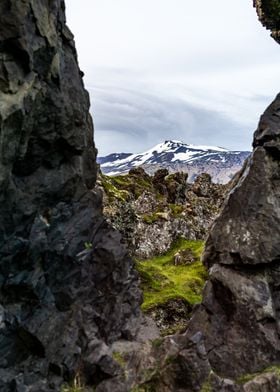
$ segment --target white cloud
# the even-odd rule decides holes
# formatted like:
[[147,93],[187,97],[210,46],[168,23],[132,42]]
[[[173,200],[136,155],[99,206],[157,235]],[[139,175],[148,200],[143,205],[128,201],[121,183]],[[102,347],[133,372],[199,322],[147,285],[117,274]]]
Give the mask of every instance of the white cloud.
[[202,0],[82,0],[66,0],[68,23],[75,35],[81,68],[86,73],[85,81],[91,95],[98,147],[102,153],[117,151],[137,151],[149,148],[152,143],[162,141],[165,137],[181,139],[191,143],[204,143],[203,138],[207,138],[207,144],[219,144],[231,148],[248,149],[260,114],[277,93],[277,85],[280,75],[280,49],[258,21],[251,0],[214,0],[210,2]]

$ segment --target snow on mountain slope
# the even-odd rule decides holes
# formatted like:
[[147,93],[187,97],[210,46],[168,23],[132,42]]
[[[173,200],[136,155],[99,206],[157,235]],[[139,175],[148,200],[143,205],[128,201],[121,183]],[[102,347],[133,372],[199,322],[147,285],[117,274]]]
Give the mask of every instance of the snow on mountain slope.
[[237,171],[240,170],[245,159],[249,156],[250,152],[244,151],[230,151],[224,148],[204,145],[198,145],[186,144],[180,141],[174,140],[169,140],[157,145],[145,152],[137,154],[122,153],[116,154],[111,154],[105,157],[98,158],[103,173],[110,175],[115,175],[127,173],[130,169],[141,166],[149,173],[151,174],[160,168],[167,168],[170,172],[179,171],[189,172],[189,181],[193,181],[195,177],[203,172],[209,173],[212,177],[213,181],[223,183],[228,182]]

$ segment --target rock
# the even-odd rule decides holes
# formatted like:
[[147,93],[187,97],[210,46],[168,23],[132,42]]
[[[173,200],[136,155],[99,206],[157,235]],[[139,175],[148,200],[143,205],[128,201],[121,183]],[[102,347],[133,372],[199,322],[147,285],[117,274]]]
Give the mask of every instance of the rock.
[[276,41],[276,42],[280,43],[280,9],[279,4],[277,0],[254,0],[254,5],[256,8],[259,18],[261,22],[267,29],[271,30],[271,35]]
[[199,197],[210,197],[210,196],[212,189],[212,183],[210,174],[204,173],[202,174],[196,178],[192,187],[192,191]]
[[167,199],[168,203],[179,204],[183,204],[186,200],[187,183],[188,173],[178,172],[168,175],[165,180],[167,191],[168,196]]
[[161,336],[170,335],[176,332],[181,331],[181,332],[186,330],[188,320],[189,320],[192,308],[187,302],[181,299],[171,300],[166,303],[162,305],[158,305],[154,308],[150,310],[147,314],[149,314],[153,320],[155,320],[157,326],[161,332]]
[[105,222],[102,215],[101,194],[94,187],[96,179],[96,150],[92,141],[93,129],[89,109],[89,99],[83,85],[72,35],[65,23],[65,8],[63,0],[43,1],[24,1],[8,0],[0,3],[0,133],[0,295],[1,307],[0,348],[1,354],[0,365],[1,391],[59,391],[62,382],[73,379],[80,368],[91,366],[91,384],[99,383],[105,375],[114,376],[114,371],[109,358],[103,363],[92,358],[91,345],[95,342],[108,345],[121,337],[131,339],[135,333],[141,298],[131,260],[122,244],[120,235]]
[[[278,110],[280,103],[280,95],[261,117],[259,126],[254,137],[254,151],[239,177],[211,231],[205,247],[204,262],[209,268],[209,280],[205,288],[202,304],[191,320],[187,334],[192,334],[199,329],[205,335],[205,345],[212,370],[221,377],[235,379],[245,374],[254,374],[280,362],[279,323],[279,286],[280,266],[279,261],[280,225],[279,204],[280,192],[279,181],[280,165],[279,156],[275,152],[280,145],[278,121],[279,121]],[[273,390],[273,381],[266,382],[268,390]],[[258,390],[256,384],[249,386],[253,390]]]
[[280,390],[280,378],[274,373],[265,373],[267,374],[260,375],[256,377],[252,380],[248,382],[244,385],[244,392],[272,392]]
[[133,177],[140,178],[141,178],[147,181],[150,181],[150,177],[145,171],[142,167],[135,167],[137,168],[130,169],[128,174]]
[[[116,177],[108,177],[102,174],[99,178],[99,184],[105,195],[104,200],[105,205],[104,213],[110,223],[122,233],[124,239],[127,243],[131,254],[137,258],[144,259],[159,255],[167,251],[172,243],[180,237],[196,240],[205,239],[211,224],[218,213],[229,187],[221,184],[213,184],[209,175],[205,174],[198,176],[194,184],[187,184],[187,173],[176,173],[168,175],[166,170],[160,171],[153,178],[143,173],[143,169],[135,168],[127,175]],[[130,195],[122,201],[118,194],[125,190]],[[113,185],[115,189],[115,196],[111,198]]]
[[178,266],[179,265],[187,265],[192,263],[196,261],[196,259],[191,250],[182,250],[178,252],[177,252],[174,257],[174,265]]
[[[215,223],[212,229],[208,242],[205,255],[205,260],[209,266],[214,262],[219,262],[223,264],[261,264],[272,263],[277,260],[280,253],[280,246],[277,235],[280,222],[280,212],[278,205],[280,191],[276,185],[279,180],[279,162],[275,157],[269,146],[265,142],[264,146],[256,146],[254,152],[246,167],[241,175],[238,183],[229,197],[221,216]],[[261,130],[267,116],[267,112],[261,120],[259,129]],[[255,139],[255,143],[259,143],[259,133],[257,133]],[[222,230],[223,236],[220,235]]]
[[167,169],[158,169],[154,174],[152,181],[154,187],[160,194],[165,195],[167,194],[167,191],[165,183],[165,177],[167,177],[169,173]]
[[156,195],[153,193],[148,191],[144,191],[134,202],[133,207],[135,211],[136,214],[147,214],[152,213],[158,209],[159,204],[159,200],[157,200]]

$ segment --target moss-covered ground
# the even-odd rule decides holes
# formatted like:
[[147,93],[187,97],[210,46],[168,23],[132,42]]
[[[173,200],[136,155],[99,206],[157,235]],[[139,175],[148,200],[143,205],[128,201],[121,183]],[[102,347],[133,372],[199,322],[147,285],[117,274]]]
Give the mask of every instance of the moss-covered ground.
[[[143,311],[147,311],[170,300],[182,299],[193,305],[201,301],[202,291],[207,275],[206,271],[200,260],[200,258],[204,245],[203,241],[191,241],[184,239],[178,239],[173,245],[169,251],[163,255],[148,260],[135,262],[140,275],[142,288],[144,296],[144,301],[142,307]],[[175,266],[174,261],[174,257],[176,253],[183,250],[190,250],[193,254],[196,261],[192,264]]]

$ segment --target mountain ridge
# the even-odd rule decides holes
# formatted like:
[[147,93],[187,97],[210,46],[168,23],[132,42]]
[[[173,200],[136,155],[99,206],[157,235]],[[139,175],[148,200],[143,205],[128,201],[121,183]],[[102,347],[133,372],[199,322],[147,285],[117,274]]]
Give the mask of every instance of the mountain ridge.
[[150,175],[160,168],[167,168],[171,173],[179,171],[188,172],[189,176],[189,181],[193,182],[197,176],[205,172],[211,175],[213,181],[219,183],[228,183],[236,172],[242,168],[244,162],[251,153],[248,151],[231,151],[225,148],[215,146],[187,144],[181,141],[175,140],[167,140],[156,145],[150,149],[141,153],[114,153],[97,159],[103,173],[112,176],[126,173],[131,169],[137,167],[143,167]]

